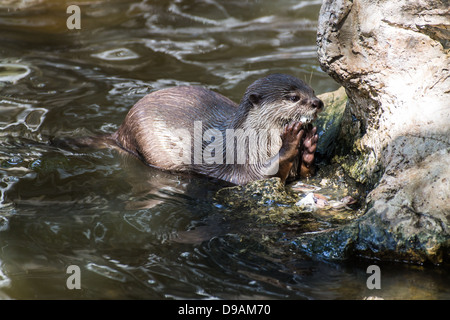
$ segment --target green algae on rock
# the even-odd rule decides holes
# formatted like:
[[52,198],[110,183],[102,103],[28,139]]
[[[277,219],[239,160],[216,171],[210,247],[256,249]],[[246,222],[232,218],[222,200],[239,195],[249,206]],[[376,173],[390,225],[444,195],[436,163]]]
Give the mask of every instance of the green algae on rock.
[[325,108],[322,112],[318,114],[318,118],[314,121],[318,129],[319,139],[317,149],[317,153],[323,157],[329,157],[333,154],[338,136],[341,128],[341,124],[347,102],[347,96],[344,88],[340,87],[338,90],[331,92],[322,94],[317,97],[323,101]]

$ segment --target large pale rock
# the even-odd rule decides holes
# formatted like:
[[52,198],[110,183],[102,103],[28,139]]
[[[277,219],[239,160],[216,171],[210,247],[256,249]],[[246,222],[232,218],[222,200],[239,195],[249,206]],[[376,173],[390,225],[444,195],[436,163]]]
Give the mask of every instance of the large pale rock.
[[450,63],[449,53],[450,33],[449,5],[447,0],[428,1],[422,0],[324,0],[320,13],[317,38],[319,58],[322,68],[345,87],[349,99],[343,121],[339,142],[345,144],[337,151],[351,153],[358,170],[349,170],[349,174],[362,183],[374,188],[367,198],[367,214],[353,227],[351,247],[362,255],[384,258],[391,253],[391,258],[419,262],[428,260],[438,264],[449,259],[450,227]]

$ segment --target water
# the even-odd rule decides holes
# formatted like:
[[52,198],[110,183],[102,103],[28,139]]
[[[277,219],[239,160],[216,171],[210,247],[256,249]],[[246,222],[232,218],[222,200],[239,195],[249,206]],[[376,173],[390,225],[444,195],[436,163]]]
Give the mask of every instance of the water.
[[[50,144],[68,137],[109,134],[117,129],[131,106],[140,98],[153,90],[184,84],[204,85],[238,102],[246,87],[257,78],[272,72],[289,73],[310,83],[318,94],[337,89],[338,85],[319,69],[315,49],[316,23],[321,1],[183,1],[101,0],[77,1],[81,9],[81,30],[68,30],[66,25],[68,0],[5,0],[0,5],[0,298],[37,299],[177,299],[181,298],[260,299],[361,299],[372,296],[388,299],[450,299],[449,273],[447,269],[397,264],[382,264],[382,290],[369,290],[366,286],[368,261],[337,263],[316,262],[299,254],[289,244],[289,236],[295,235],[295,230],[284,230],[272,225],[256,225],[252,219],[237,221],[231,218],[232,212],[214,202],[213,195],[221,184],[206,179],[181,176],[160,172],[109,149],[80,149],[70,145]],[[80,266],[81,290],[68,290],[66,283],[69,265]]]

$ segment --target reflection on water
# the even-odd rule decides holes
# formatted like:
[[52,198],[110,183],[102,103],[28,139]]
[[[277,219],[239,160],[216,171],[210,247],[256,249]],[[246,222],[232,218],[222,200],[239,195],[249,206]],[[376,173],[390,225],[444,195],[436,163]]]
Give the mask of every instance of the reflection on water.
[[[109,149],[79,148],[63,143],[65,138],[109,134],[117,129],[129,108],[140,98],[152,90],[183,84],[203,85],[239,101],[246,87],[254,80],[270,72],[288,73],[310,82],[317,93],[335,90],[338,86],[318,68],[315,49],[315,32],[320,0],[296,1],[205,1],[95,0],[77,1],[82,11],[81,30],[66,30],[68,0],[7,0],[0,2],[0,195],[0,298],[151,298],[162,299],[185,298],[256,298],[359,299],[375,295],[387,298],[449,298],[448,272],[444,270],[398,265],[383,265],[383,290],[375,293],[366,288],[368,262],[334,264],[314,262],[291,250],[288,234],[272,225],[257,226],[251,218],[246,221],[231,219],[233,212],[212,201],[220,183],[202,178],[173,175],[152,169],[129,157],[124,157]],[[81,270],[81,290],[70,290],[65,286],[68,265],[78,265]]]

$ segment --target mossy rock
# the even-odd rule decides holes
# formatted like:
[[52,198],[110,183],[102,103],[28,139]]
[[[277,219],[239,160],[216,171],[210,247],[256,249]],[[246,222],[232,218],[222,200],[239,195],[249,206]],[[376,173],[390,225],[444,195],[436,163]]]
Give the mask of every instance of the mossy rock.
[[335,149],[336,141],[340,131],[341,124],[348,98],[346,94],[345,89],[342,87],[337,90],[332,92],[322,94],[318,96],[324,103],[325,107],[323,111],[319,113],[315,123],[318,129],[319,139],[317,149],[317,153],[324,157],[330,157]]
[[270,178],[251,182],[245,185],[226,188],[222,189],[217,192],[215,197],[217,201],[228,206],[239,207],[246,207],[248,208],[258,206],[268,206],[280,204],[282,205],[295,204],[297,200],[292,195],[288,194],[284,184],[282,183],[280,178]]

